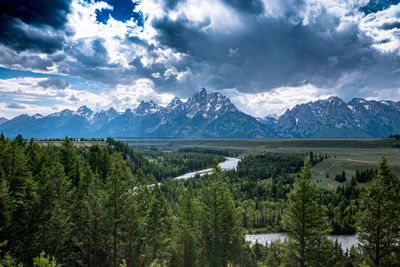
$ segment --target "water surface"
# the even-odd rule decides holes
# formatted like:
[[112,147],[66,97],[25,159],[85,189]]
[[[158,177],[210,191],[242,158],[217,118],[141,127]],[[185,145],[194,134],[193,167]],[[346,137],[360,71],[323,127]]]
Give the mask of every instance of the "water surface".
[[[271,233],[269,234],[264,234],[246,235],[245,237],[246,241],[250,241],[252,245],[256,243],[256,241],[261,244],[265,245],[266,243],[269,244],[272,242],[279,240],[281,241],[285,241],[287,237],[286,233]],[[351,248],[352,245],[357,246],[358,244],[357,235],[328,235],[328,239],[333,241],[338,240],[338,241],[341,245],[343,250],[346,251],[346,250]]]
[[[226,157],[226,161],[219,163],[218,165],[223,171],[226,170],[236,169],[238,164],[241,159],[240,158]],[[202,175],[211,174],[212,172],[212,168],[207,168],[209,169],[205,169],[197,171],[184,174],[173,179],[186,179],[195,177],[197,175],[204,176]]]

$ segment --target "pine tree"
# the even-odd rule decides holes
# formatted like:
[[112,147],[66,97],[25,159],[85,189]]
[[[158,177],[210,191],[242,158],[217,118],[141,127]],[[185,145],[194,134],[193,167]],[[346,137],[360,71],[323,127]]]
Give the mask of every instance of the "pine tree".
[[74,146],[73,142],[70,138],[66,137],[62,143],[60,151],[60,161],[63,165],[65,174],[72,180],[74,186],[77,187],[79,182],[79,179],[77,171],[78,171],[78,160],[75,146]]
[[197,234],[196,231],[196,216],[195,218],[196,210],[196,205],[195,201],[192,187],[189,185],[181,199],[179,210],[178,221],[178,247],[182,249],[180,255],[182,259],[182,266],[188,267],[195,265],[197,257],[196,252],[196,244],[195,242]]
[[244,236],[239,215],[235,207],[228,187],[224,180],[224,175],[216,163],[214,166],[214,174],[211,175],[208,186],[202,188],[201,193],[200,214],[201,248],[200,265],[205,266],[226,266],[229,262],[240,263],[242,254],[242,246],[244,242]]
[[358,235],[364,255],[368,263],[374,266],[399,266],[400,262],[400,246],[399,242],[400,238],[400,183],[399,178],[392,173],[385,157],[383,157],[380,162],[378,168],[378,172],[371,181],[367,183],[361,195],[360,206],[360,210],[357,215]]
[[324,248],[328,242],[325,235],[329,232],[327,221],[326,212],[324,207],[318,203],[319,197],[319,191],[316,185],[312,181],[310,162],[306,162],[304,166],[301,170],[300,177],[296,178],[294,188],[288,195],[288,206],[285,210],[283,215],[282,222],[283,228],[287,231],[288,239],[285,249],[283,262],[291,266],[322,266],[326,260],[324,257]]
[[11,209],[12,205],[11,200],[9,189],[7,182],[4,177],[0,169],[0,249],[8,243],[8,235],[7,235],[11,221],[11,216],[12,212]]
[[55,257],[58,262],[65,262],[71,254],[71,234],[73,227],[71,216],[71,209],[73,190],[70,180],[64,174],[62,165],[56,162],[50,171],[49,178],[52,208],[49,211],[49,217],[46,223],[45,244],[47,245],[46,250],[50,252]]
[[[128,193],[125,200],[124,209],[122,214],[121,225],[121,250],[122,256],[125,260],[125,266],[131,267],[133,266],[137,266],[140,255],[140,243],[139,239],[141,238],[140,220],[141,220],[138,209],[137,200],[134,194]],[[129,188],[133,188],[130,185]]]
[[72,237],[76,246],[79,247],[79,255],[73,255],[78,264],[91,266],[91,252],[92,244],[91,240],[90,223],[92,214],[91,213],[90,206],[86,204],[88,204],[89,195],[89,191],[92,187],[95,178],[93,173],[88,165],[83,168],[78,187],[74,196],[74,200],[72,214],[74,222],[79,222],[74,225],[73,233]]
[[129,187],[129,183],[132,179],[132,175],[130,170],[123,159],[121,153],[114,153],[111,158],[112,163],[111,168],[109,174],[107,178],[106,186],[107,196],[107,206],[109,213],[109,220],[108,218],[110,233],[110,242],[112,249],[112,260],[113,258],[112,266],[117,267],[122,260],[118,254],[118,250],[120,234],[121,220],[123,214],[124,206],[125,205]]
[[148,263],[153,261],[158,260],[165,263],[169,258],[169,252],[171,241],[171,232],[172,228],[171,219],[167,203],[161,190],[158,184],[153,184],[151,190],[151,197],[148,208],[145,214],[145,226],[146,224],[145,235],[146,245],[144,248],[145,253]]
[[94,177],[93,181],[89,186],[88,193],[88,197],[84,203],[84,207],[88,214],[87,231],[89,232],[88,241],[89,246],[87,251],[88,255],[87,260],[91,263],[87,265],[94,266],[100,266],[101,263],[105,263],[109,252],[107,234],[107,229],[109,228],[107,224],[107,219],[109,219],[109,215],[108,211],[106,207],[107,201],[107,197],[106,192],[104,189],[104,185],[101,178],[96,174]]
[[27,158],[24,151],[25,142],[14,140],[10,141],[7,139],[2,143],[1,147],[0,164],[9,188],[10,195],[12,206],[12,223],[9,228],[8,234],[9,238],[9,242],[8,246],[10,250],[19,255],[21,261],[25,262],[32,259],[34,255],[33,248],[33,239],[37,224],[34,207],[37,200],[36,195],[36,190],[37,186],[30,173],[27,166]]

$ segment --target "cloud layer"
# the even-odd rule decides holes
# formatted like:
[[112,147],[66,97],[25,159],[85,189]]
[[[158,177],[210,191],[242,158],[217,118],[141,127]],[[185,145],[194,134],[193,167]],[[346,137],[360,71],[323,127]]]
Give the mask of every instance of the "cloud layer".
[[[139,1],[45,0],[31,1],[19,0],[18,4],[12,1],[1,3],[0,27],[0,66],[8,69],[27,70],[45,75],[40,78],[1,77],[0,94],[5,115],[15,114],[18,106],[25,107],[25,112],[58,110],[64,107],[76,106],[87,101],[95,107],[106,107],[113,104],[122,107],[133,106],[141,100],[151,97],[163,104],[174,95],[187,98],[201,87],[225,92],[238,107],[253,115],[264,116],[270,113],[280,113],[298,103],[335,94],[347,100],[354,97],[400,100],[400,5],[398,1],[338,0],[254,0],[247,1],[231,0],[151,0]],[[28,98],[20,100],[24,94]]]

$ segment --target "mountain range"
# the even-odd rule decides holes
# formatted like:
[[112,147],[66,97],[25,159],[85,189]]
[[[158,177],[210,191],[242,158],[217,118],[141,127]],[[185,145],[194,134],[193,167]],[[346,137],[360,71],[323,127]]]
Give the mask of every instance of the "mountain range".
[[66,136],[78,138],[82,137],[147,138],[270,138],[333,138],[366,137],[383,137],[392,134],[400,133],[400,102],[367,100],[356,97],[347,103],[338,97],[331,97],[327,99],[297,105],[293,108],[288,110],[281,116],[268,116],[264,118],[256,118],[242,112],[235,107],[227,97],[217,92],[210,94],[203,88],[185,102],[176,97],[165,107],[160,106],[152,101],[143,101],[134,109],[127,109],[123,112],[118,112],[113,108],[95,113],[85,105],[74,111],[66,109],[62,111],[44,116],[37,114],[32,116],[25,114],[10,119],[0,118],[0,129],[6,136],[13,137],[19,134],[26,138],[34,137],[38,139],[49,138],[61,138]]

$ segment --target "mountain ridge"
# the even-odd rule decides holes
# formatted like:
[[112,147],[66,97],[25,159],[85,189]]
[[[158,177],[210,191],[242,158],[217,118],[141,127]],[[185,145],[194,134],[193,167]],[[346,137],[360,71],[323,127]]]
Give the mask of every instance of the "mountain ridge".
[[280,116],[269,115],[264,118],[256,118],[237,109],[230,99],[218,92],[207,93],[204,87],[185,102],[175,96],[165,108],[152,101],[141,101],[137,107],[133,109],[128,108],[123,112],[118,112],[113,108],[96,112],[84,105],[74,111],[67,109],[44,116],[39,114],[31,115],[23,114],[10,119],[0,119],[0,131],[11,137],[21,134],[25,137],[43,138],[82,137],[104,137],[161,138],[180,138],[184,139],[203,138],[224,138],[228,139],[239,138],[334,138],[357,137],[383,137],[400,132],[400,102],[367,100],[360,98],[354,98],[350,101],[346,102],[336,96],[320,100],[299,104],[290,109]]

